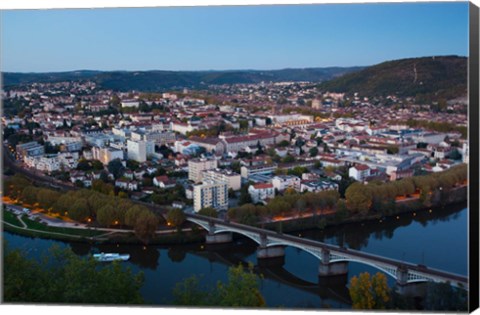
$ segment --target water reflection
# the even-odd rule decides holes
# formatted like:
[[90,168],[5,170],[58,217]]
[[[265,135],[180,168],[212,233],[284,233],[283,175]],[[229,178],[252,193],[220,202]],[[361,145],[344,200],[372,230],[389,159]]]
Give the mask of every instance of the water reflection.
[[327,228],[324,230],[311,230],[303,232],[303,237],[347,247],[358,250],[368,247],[371,236],[376,240],[391,239],[393,238],[396,230],[409,226],[414,222],[418,222],[424,227],[428,227],[429,224],[434,225],[440,222],[446,222],[458,219],[460,215],[459,211],[465,208],[466,204],[460,204],[445,208],[440,208],[432,209],[432,211],[426,210],[413,213],[406,213],[391,217],[359,223],[345,224]]
[[[217,281],[226,281],[228,267],[233,265],[253,263],[255,272],[262,275],[261,289],[269,307],[308,308],[350,308],[347,284],[350,277],[364,271],[377,272],[362,265],[350,264],[348,277],[333,279],[326,282],[318,277],[318,260],[308,253],[298,248],[287,248],[285,257],[276,262],[271,260],[268,264],[256,259],[257,244],[250,239],[234,234],[234,243],[219,245],[196,244],[168,246],[105,244],[104,245],[72,242],[68,243],[19,236],[5,232],[3,234],[11,247],[25,250],[34,248],[38,251],[29,250],[29,256],[38,257],[54,244],[71,247],[72,251],[78,255],[85,256],[97,252],[110,252],[129,253],[131,258],[124,266],[131,266],[136,271],[143,271],[146,276],[142,292],[148,300],[157,305],[167,305],[172,299],[172,290],[175,284],[191,275],[205,274],[205,282],[215,285]],[[362,223],[341,225],[321,230],[302,231],[302,237],[308,238],[383,255],[391,258],[404,259],[411,262],[424,262],[429,266],[457,273],[465,273],[467,264],[466,233],[467,223],[465,205],[399,215],[398,219],[395,217]]]

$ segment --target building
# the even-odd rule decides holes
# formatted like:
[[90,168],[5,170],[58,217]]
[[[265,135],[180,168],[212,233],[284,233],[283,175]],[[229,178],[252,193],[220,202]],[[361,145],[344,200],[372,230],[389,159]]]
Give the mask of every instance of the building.
[[171,130],[175,132],[182,133],[180,134],[186,135],[186,133],[198,129],[198,127],[194,125],[191,124],[191,122],[187,123],[179,122],[171,122],[170,127]]
[[183,155],[193,155],[198,154],[196,153],[200,151],[200,146],[191,142],[187,140],[177,140],[179,141],[175,141],[175,145],[174,146],[175,152],[180,153]]
[[168,176],[164,175],[162,176],[158,176],[154,177],[153,182],[154,186],[155,186],[159,187],[163,189],[167,189],[175,187],[176,183],[176,180],[174,179],[168,178]]
[[139,140],[152,141],[159,146],[174,143],[176,140],[176,136],[174,132],[164,131],[147,132],[139,130],[131,132],[131,139],[139,141]]
[[209,180],[204,180],[201,184],[193,185],[194,212],[197,212],[203,208],[210,207],[219,210],[228,210],[228,191],[226,182]]
[[366,179],[366,178],[370,176],[371,170],[367,165],[359,164],[355,166],[350,168],[349,169],[349,177],[351,177],[358,181],[362,181]]
[[305,180],[301,182],[300,190],[302,193],[307,191],[310,192],[317,192],[329,190],[338,190],[338,184],[334,182],[327,180]]
[[227,183],[227,189],[231,189],[235,191],[240,190],[241,186],[241,175],[233,172],[234,171],[229,170],[217,169],[213,169],[211,170],[203,171],[203,180],[207,180],[222,181]]
[[314,109],[321,109],[322,107],[322,101],[319,99],[313,99],[312,102],[311,107]]
[[22,159],[26,156],[40,156],[45,154],[45,151],[44,146],[35,141],[30,142],[16,145],[16,149],[17,157]]
[[239,151],[247,147],[260,145],[261,146],[271,145],[275,144],[277,134],[268,132],[257,132],[249,135],[228,137],[224,137],[223,140],[225,144],[225,148],[228,153],[232,152],[234,153]]
[[121,107],[124,108],[129,107],[133,107],[138,108],[140,103],[139,102],[138,100],[123,100],[121,103]]
[[271,199],[275,197],[275,193],[273,184],[269,183],[257,183],[259,184],[250,185],[248,189],[248,193],[249,193],[252,200],[252,203],[256,204],[257,203],[262,203],[266,204],[268,199]]
[[98,160],[104,165],[106,165],[113,160],[118,159],[123,160],[124,158],[124,152],[121,150],[116,149],[108,147],[104,148],[94,147],[92,149],[92,155],[93,159]]
[[126,190],[133,191],[138,189],[138,184],[136,181],[132,181],[125,179],[117,179],[115,182],[115,186]]
[[298,191],[300,190],[301,180],[299,177],[292,175],[279,175],[272,178],[272,186],[280,192],[283,192],[285,189],[290,188],[294,189],[294,190]]
[[203,148],[209,153],[217,153],[221,154],[225,153],[226,147],[225,149],[225,144],[221,139],[217,138],[205,138],[193,136],[191,136],[188,140],[190,143],[198,145],[198,146]]
[[277,164],[261,164],[263,165],[249,166],[242,166],[241,169],[241,176],[243,180],[248,181],[252,176],[259,175],[269,175],[273,173],[274,173],[277,168]]
[[141,163],[146,161],[147,157],[151,156],[154,152],[154,143],[151,141],[146,141],[142,140],[138,141],[127,140],[127,155],[128,159],[134,160]]
[[188,161],[188,176],[189,180],[194,181],[192,182],[198,183],[202,182],[203,175],[203,171],[217,168],[217,160],[213,159],[199,158],[195,159],[192,159]]
[[40,171],[45,172],[51,173],[51,172],[60,170],[60,162],[56,154],[48,154],[50,155],[38,156],[25,156],[24,159],[24,163],[29,167],[34,168]]

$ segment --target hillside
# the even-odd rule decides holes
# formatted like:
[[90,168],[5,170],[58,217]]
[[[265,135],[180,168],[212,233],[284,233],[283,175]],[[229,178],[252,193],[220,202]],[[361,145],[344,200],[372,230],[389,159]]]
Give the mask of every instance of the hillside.
[[411,96],[423,101],[442,99],[450,99],[466,95],[467,91],[467,69],[468,59],[465,57],[451,56],[442,56],[438,57],[433,57],[411,58],[385,62],[380,64],[365,68],[361,71],[350,73],[335,79],[321,83],[319,87],[321,90],[333,92],[345,92],[349,94],[357,93],[361,96],[380,96],[395,95],[403,97]]
[[288,69],[276,70],[243,70],[221,71],[103,71],[80,71],[49,73],[3,73],[3,83],[6,88],[19,85],[37,82],[56,82],[69,80],[73,81],[89,79],[97,83],[100,87],[120,91],[135,90],[149,92],[185,88],[204,88],[208,85],[213,84],[257,83],[264,82],[298,81],[319,82],[332,79],[353,71],[358,71],[361,67],[342,68],[338,67],[323,68]]

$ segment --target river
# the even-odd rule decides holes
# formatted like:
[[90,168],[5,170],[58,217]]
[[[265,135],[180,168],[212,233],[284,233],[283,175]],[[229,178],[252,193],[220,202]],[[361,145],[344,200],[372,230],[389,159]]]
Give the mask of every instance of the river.
[[[464,205],[406,214],[381,220],[330,227],[324,230],[310,230],[295,234],[303,237],[338,245],[409,262],[464,275],[467,275],[468,265],[468,211]],[[95,247],[84,243],[64,242],[25,237],[3,231],[3,236],[8,242],[10,248],[18,248],[26,251],[30,257],[38,258],[54,244],[68,246],[78,255],[86,256],[95,251],[129,253],[131,257],[130,261],[122,263],[135,271],[143,271],[145,275],[145,282],[141,292],[148,305],[171,306],[172,290],[176,283],[192,275],[201,276],[202,285],[214,285],[219,280],[226,281],[229,265],[250,262],[257,265],[256,244],[252,241],[243,237],[234,238],[234,244],[210,246],[199,244],[166,246],[116,245],[102,245]],[[346,281],[319,285],[318,272],[318,260],[307,252],[295,248],[287,247],[283,266],[256,266],[255,270],[263,275],[261,282],[261,291],[269,307],[294,309],[307,308],[325,309],[330,308],[350,308]],[[365,271],[376,273],[377,269],[357,263],[350,263],[348,279]],[[394,280],[389,277],[389,284],[393,286]]]

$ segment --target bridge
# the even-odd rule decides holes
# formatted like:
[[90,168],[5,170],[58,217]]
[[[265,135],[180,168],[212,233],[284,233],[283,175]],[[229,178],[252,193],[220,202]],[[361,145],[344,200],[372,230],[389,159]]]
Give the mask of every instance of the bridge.
[[[282,234],[267,230],[190,213],[186,213],[187,220],[201,226],[208,232],[206,239],[207,244],[231,242],[233,232],[246,236],[259,244],[257,251],[257,258],[262,259],[281,257],[285,256],[284,247],[290,246],[304,250],[320,260],[319,271],[320,277],[348,274],[348,262],[356,262],[369,265],[396,279],[397,283],[402,286],[430,281],[437,282],[450,282],[451,285],[468,290],[468,277],[405,262],[320,242]],[[48,176],[37,174],[23,168],[16,164],[4,147],[3,158],[4,165],[17,172],[25,175],[35,182],[63,190],[77,190],[77,187],[61,183]],[[152,209],[165,213],[164,209],[154,205],[131,200],[135,203],[144,205]]]
[[218,219],[190,213],[186,213],[187,220],[200,226],[207,231],[206,244],[225,243],[232,241],[232,233],[237,233],[249,238],[258,244],[257,253],[257,259],[264,259],[281,257],[285,256],[284,247],[289,246],[298,248],[307,252],[319,259],[319,277],[325,277],[348,274],[348,262],[355,262],[371,266],[394,278],[399,286],[404,286],[432,281],[433,282],[448,282],[453,286],[468,290],[468,278],[465,276],[427,267],[363,252],[290,235],[283,234],[272,231]]

